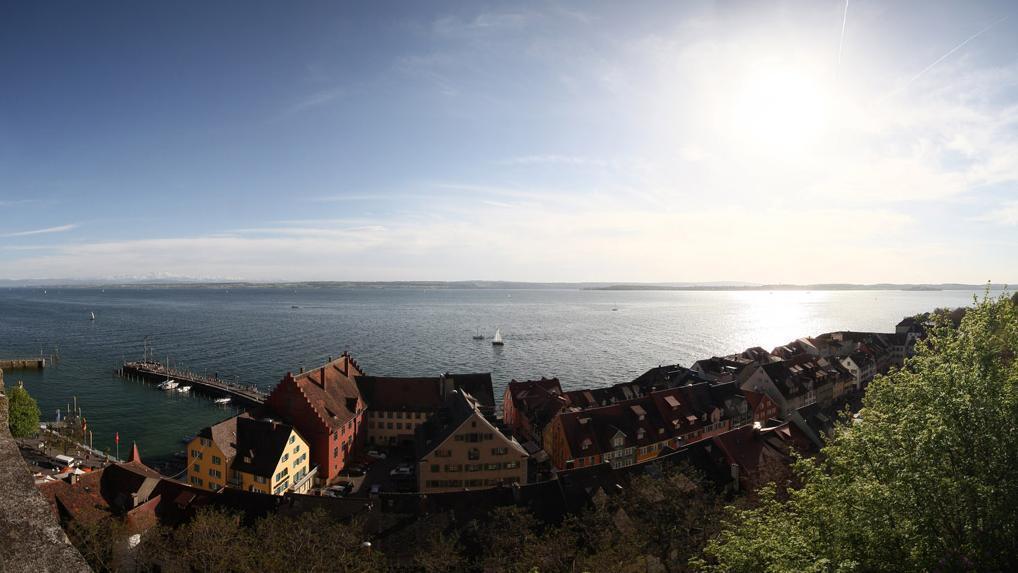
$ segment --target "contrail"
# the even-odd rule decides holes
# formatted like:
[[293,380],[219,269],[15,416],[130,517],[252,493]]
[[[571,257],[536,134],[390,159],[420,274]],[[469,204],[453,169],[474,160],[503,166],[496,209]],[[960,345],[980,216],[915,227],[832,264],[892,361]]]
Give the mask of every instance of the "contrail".
[[887,97],[892,96],[900,92],[931,70],[954,53],[989,30],[1007,19],[1007,14],[1001,18],[993,22],[980,30],[957,45],[908,80],[901,86],[890,93]]
[[837,58],[837,66],[835,72],[835,78],[840,70],[840,69],[844,39],[847,22],[847,17],[849,5],[849,0],[845,0],[845,4],[842,27],[839,42]]

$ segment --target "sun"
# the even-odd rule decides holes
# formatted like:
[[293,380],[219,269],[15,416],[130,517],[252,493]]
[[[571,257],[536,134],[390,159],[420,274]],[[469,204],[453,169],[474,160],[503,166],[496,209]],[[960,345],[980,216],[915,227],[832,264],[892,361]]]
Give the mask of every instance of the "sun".
[[792,66],[763,63],[749,70],[735,83],[730,112],[730,133],[741,143],[760,153],[784,153],[808,148],[817,142],[827,124],[829,95],[823,82],[808,70]]

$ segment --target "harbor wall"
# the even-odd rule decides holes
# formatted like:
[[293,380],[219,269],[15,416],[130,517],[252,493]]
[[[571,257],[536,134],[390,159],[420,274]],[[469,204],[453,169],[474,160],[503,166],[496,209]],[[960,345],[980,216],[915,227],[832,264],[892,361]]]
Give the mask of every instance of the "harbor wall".
[[43,369],[46,365],[46,358],[33,358],[31,359],[0,359],[0,369],[5,369],[9,370],[16,369]]
[[3,372],[0,368],[0,571],[5,573],[26,572],[86,572],[91,571],[83,558],[69,541],[46,500],[35,486],[33,478],[8,428],[8,400],[4,391]]

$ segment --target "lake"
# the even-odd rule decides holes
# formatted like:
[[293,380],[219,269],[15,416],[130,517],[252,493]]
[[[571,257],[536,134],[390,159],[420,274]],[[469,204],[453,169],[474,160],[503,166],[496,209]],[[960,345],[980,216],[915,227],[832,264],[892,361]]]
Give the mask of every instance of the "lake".
[[[151,386],[123,380],[112,374],[123,360],[141,359],[146,337],[158,360],[269,389],[288,371],[313,367],[346,350],[352,353],[367,373],[378,375],[434,376],[445,372],[492,372],[497,401],[510,379],[557,375],[566,389],[608,385],[629,380],[652,367],[737,352],[751,346],[774,347],[799,337],[837,330],[892,332],[899,319],[935,308],[969,305],[976,291],[664,291],[494,290],[383,288],[170,288],[25,288],[0,291],[0,359],[59,353],[60,362],[44,371],[6,371],[5,382],[9,387],[21,380],[39,403],[46,420],[77,397],[99,448],[113,448],[114,433],[119,431],[122,446],[137,440],[143,457],[163,458],[184,447],[179,439],[232,414],[234,409],[215,405],[207,398],[160,392]],[[501,329],[506,345],[497,349],[489,343],[496,328]],[[472,338],[479,331],[488,337],[481,342]]]

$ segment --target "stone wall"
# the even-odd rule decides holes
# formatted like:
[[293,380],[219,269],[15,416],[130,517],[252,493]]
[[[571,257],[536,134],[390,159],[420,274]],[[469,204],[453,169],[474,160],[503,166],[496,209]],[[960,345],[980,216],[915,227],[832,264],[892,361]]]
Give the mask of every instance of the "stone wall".
[[51,510],[48,503],[36,488],[33,478],[9,430],[8,423],[8,403],[4,390],[2,369],[0,371],[0,573],[41,572],[89,572],[89,567],[76,549],[71,544]]

